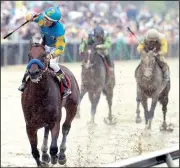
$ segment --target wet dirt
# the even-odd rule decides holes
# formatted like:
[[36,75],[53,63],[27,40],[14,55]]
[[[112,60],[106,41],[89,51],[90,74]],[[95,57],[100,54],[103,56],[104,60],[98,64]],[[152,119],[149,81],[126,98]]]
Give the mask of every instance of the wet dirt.
[[[86,123],[90,120],[90,110],[91,106],[87,93],[83,98],[80,109],[81,118],[79,119],[75,118],[72,123],[71,129],[67,138],[67,151],[66,149],[67,162],[64,166],[70,167],[71,166],[77,167],[94,166],[98,166],[109,163],[148,153],[154,151],[175,146],[179,144],[179,59],[168,59],[171,75],[171,89],[169,95],[169,101],[167,115],[167,124],[172,123],[174,126],[174,132],[161,132],[159,128],[163,120],[163,114],[159,102],[155,110],[155,114],[152,125],[151,135],[146,137],[142,134],[145,127],[144,114],[141,106],[141,111],[142,123],[136,124],[135,120],[136,114],[136,82],[134,76],[134,72],[140,61],[121,61],[115,62],[115,69],[116,83],[113,100],[112,111],[117,120],[116,125],[110,126],[105,124],[103,120],[108,114],[108,106],[104,95],[102,95],[97,108],[97,112],[95,118],[96,125],[90,125]],[[17,89],[20,85],[25,68],[25,66],[9,66],[1,68],[1,166],[12,167],[36,167],[36,163],[31,154],[31,148],[27,137],[24,118],[21,106],[21,94]],[[79,84],[81,83],[81,63],[68,63],[65,64],[74,74]],[[44,129],[40,129],[38,132],[38,148],[41,149]],[[63,110],[63,114],[61,122],[61,127],[65,118],[65,110]],[[59,147],[62,137],[62,133],[60,132],[58,141]],[[58,167],[61,165],[57,164],[53,167]],[[49,144],[50,146],[51,137],[49,137]]]

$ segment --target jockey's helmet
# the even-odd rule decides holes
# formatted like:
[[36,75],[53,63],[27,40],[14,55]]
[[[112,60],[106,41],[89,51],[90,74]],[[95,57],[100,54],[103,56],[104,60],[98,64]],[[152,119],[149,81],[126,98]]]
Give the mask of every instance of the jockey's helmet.
[[104,38],[104,29],[102,27],[98,26],[97,25],[94,29],[94,34],[96,38]]
[[155,29],[150,29],[147,33],[146,37],[147,41],[155,41],[159,40],[159,32]]
[[49,20],[53,22],[56,22],[60,20],[61,18],[61,13],[59,7],[50,7],[52,8],[48,8],[44,13],[44,16]]

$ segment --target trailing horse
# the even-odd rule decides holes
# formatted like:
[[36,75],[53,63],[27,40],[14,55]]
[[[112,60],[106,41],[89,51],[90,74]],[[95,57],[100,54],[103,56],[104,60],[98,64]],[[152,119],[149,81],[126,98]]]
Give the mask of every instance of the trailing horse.
[[[151,123],[154,116],[154,112],[158,101],[162,104],[163,118],[163,123],[161,127],[161,129],[165,130],[167,129],[166,118],[168,100],[168,96],[170,89],[170,81],[169,81],[164,89],[162,87],[163,78],[163,74],[161,69],[158,64],[157,60],[155,56],[154,57],[151,51],[141,56],[141,60],[140,65],[136,68],[135,72],[135,76],[137,84],[137,99],[136,97],[137,104],[137,108],[136,112],[137,114],[136,119],[136,123],[142,122],[141,121],[140,112],[139,107],[141,102],[144,109],[146,129],[151,129]],[[147,99],[152,97],[152,101],[150,110],[148,110],[148,106]]]
[[[26,86],[21,98],[21,102],[25,120],[26,124],[26,129],[27,133],[31,146],[32,154],[38,166],[46,166],[50,159],[49,155],[47,154],[48,146],[47,147],[49,131],[51,131],[51,136],[52,138],[50,147],[51,163],[56,165],[57,161],[61,164],[66,164],[66,157],[65,153],[66,147],[66,139],[71,127],[71,123],[75,116],[77,111],[77,107],[79,103],[80,99],[80,94],[79,87],[76,80],[74,76],[70,70],[64,66],[60,66],[68,79],[72,92],[66,99],[62,99],[62,87],[53,71],[48,68],[48,63],[46,58],[46,54],[44,46],[36,43],[34,44],[31,43],[30,46],[29,58],[29,62],[27,67],[30,79],[27,81]],[[59,151],[59,155],[57,155],[58,151],[57,143],[59,134],[61,117],[62,113],[62,107],[66,108],[66,118],[63,124],[62,128],[62,132],[63,136]],[[42,152],[42,161],[40,161],[40,155],[37,146],[38,141],[37,138],[37,131],[44,126],[44,138],[41,150]]]
[[[87,45],[86,47],[86,51],[83,57],[82,71],[81,74],[81,93],[80,97],[81,101],[83,97],[87,92],[91,103],[91,123],[94,123],[94,119],[96,112],[97,105],[99,101],[101,93],[102,91],[105,95],[108,103],[109,108],[108,121],[106,118],[105,121],[106,123],[110,122],[111,125],[115,122],[113,120],[111,107],[112,107],[113,90],[115,85],[115,78],[114,71],[110,76],[109,71],[109,70],[107,66],[107,63],[103,61],[103,59],[101,55],[97,53],[94,45]],[[77,115],[81,115],[78,112]]]

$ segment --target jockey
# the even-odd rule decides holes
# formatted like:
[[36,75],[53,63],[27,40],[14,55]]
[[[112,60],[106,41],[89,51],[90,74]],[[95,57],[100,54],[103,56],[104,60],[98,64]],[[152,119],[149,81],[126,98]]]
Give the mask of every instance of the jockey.
[[[64,74],[60,68],[60,67],[56,61],[56,57],[60,56],[59,55],[64,53],[65,47],[65,40],[64,33],[65,35],[65,30],[62,23],[59,21],[61,18],[61,13],[59,7],[50,7],[52,8],[48,8],[44,13],[39,15],[36,17],[34,17],[38,14],[33,13],[26,15],[26,20],[28,21],[32,21],[37,22],[41,30],[41,33],[42,37],[40,41],[41,44],[45,45],[45,49],[47,54],[48,52],[47,59],[51,60],[50,61],[50,68],[52,68],[56,74],[59,79],[61,78],[64,88],[64,93],[63,98],[64,98],[71,94],[71,92],[70,88],[68,88],[66,79]],[[26,70],[24,77],[22,81],[22,84],[18,89],[23,92],[25,87],[26,80],[28,75],[28,71]]]
[[88,44],[89,45],[93,45],[91,44],[95,43],[99,45],[96,45],[97,52],[102,56],[106,56],[103,58],[105,58],[109,66],[111,71],[113,70],[113,68],[112,64],[108,50],[111,46],[111,39],[109,34],[105,31],[104,31],[102,27],[98,26],[96,26],[93,31],[93,32],[88,35],[88,39],[86,40],[82,40],[82,41],[79,48],[79,54],[82,55],[84,53],[86,45]]
[[148,31],[143,43],[139,44],[137,48],[137,50],[141,55],[144,52],[149,52],[149,51],[153,52],[154,56],[156,56],[157,60],[157,61],[159,65],[162,69],[163,73],[163,85],[167,85],[166,84],[170,79],[170,74],[168,64],[166,63],[165,56],[167,54],[168,48],[167,41],[164,34],[162,34],[155,29],[151,29]]

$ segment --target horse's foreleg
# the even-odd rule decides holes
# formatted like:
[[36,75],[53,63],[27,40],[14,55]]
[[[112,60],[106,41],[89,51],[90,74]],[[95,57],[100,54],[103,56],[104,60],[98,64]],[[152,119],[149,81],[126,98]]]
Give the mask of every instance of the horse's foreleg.
[[45,128],[44,126],[44,136],[43,143],[41,148],[42,154],[42,161],[49,163],[50,159],[49,155],[47,154],[48,146],[48,142],[49,128],[47,125]]
[[148,129],[151,129],[151,123],[154,116],[154,111],[156,107],[158,100],[158,96],[154,96],[152,99],[151,107],[149,113],[149,118],[148,116],[149,124]]
[[87,92],[87,91],[83,85],[81,85],[80,94],[80,102],[84,96]]
[[50,148],[51,162],[52,164],[56,164],[57,162],[57,157],[58,149],[57,142],[59,134],[60,126],[60,116],[58,115],[56,119],[55,125],[54,126],[51,130],[51,136],[52,138]]
[[161,130],[166,130],[167,127],[166,120],[167,107],[168,101],[168,96],[164,96],[163,99],[162,97],[160,101],[162,105],[163,117],[163,122],[161,128]]
[[112,108],[111,110],[112,105],[113,91],[113,90],[109,88],[103,91],[106,96],[106,101],[107,99],[109,109],[108,118],[111,122],[112,120]]
[[37,130],[34,128],[27,125],[26,124],[26,129],[27,133],[31,146],[32,154],[36,162],[38,167],[41,166],[43,166],[43,164],[40,160],[40,156],[39,152],[37,148]]
[[140,95],[138,87],[137,89],[137,95],[136,100],[137,104],[136,115],[137,113],[136,119],[136,123],[140,123],[141,122],[140,111],[140,107],[139,109],[140,105]]
[[91,102],[91,122],[94,123],[94,119],[96,112],[97,105],[100,99],[101,92],[93,93],[95,92],[89,92],[89,98]]
[[148,117],[149,119],[148,114],[148,108],[147,97],[143,96],[142,98],[141,96],[141,102],[144,109],[145,123],[147,127],[148,121]]
[[65,107],[66,109],[66,119],[64,123],[63,122],[62,131],[63,136],[62,141],[60,147],[60,151],[58,160],[59,162],[59,164],[64,165],[66,162],[66,157],[65,153],[66,149],[66,139],[71,127],[71,123],[74,118],[76,114],[77,109],[77,105],[73,104],[71,104]]

